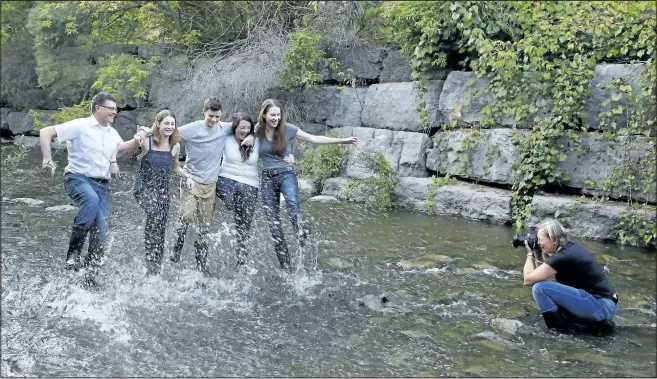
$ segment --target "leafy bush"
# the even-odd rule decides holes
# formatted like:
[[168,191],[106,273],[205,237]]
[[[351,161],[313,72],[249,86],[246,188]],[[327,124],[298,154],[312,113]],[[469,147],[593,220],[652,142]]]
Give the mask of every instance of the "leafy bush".
[[[320,145],[313,149],[303,145],[299,145],[304,157],[303,161],[300,164],[300,176],[309,178],[317,188],[321,191],[323,181],[338,174],[340,170],[346,163],[346,159],[348,154],[349,148],[343,146],[338,144],[329,144],[327,145]],[[338,133],[330,132],[326,136],[338,137]]]

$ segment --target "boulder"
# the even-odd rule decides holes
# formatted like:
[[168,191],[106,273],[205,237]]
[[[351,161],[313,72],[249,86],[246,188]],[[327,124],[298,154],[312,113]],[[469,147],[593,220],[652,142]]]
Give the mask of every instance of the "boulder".
[[[511,191],[488,187],[480,185],[466,184],[458,184],[456,185],[446,185],[432,188],[433,195],[431,199],[427,200],[433,213],[439,215],[452,215],[470,219],[500,223],[511,223],[511,215],[510,208],[512,192]],[[427,210],[426,204],[423,210]]]
[[131,140],[136,131],[137,125],[139,125],[151,127],[157,113],[157,109],[141,108],[130,111],[120,111],[115,117],[112,125],[117,131],[124,141]]
[[11,109],[7,108],[1,108],[0,111],[0,129],[5,129],[9,130],[9,125],[7,120],[8,116],[11,111]]
[[352,149],[348,157],[346,175],[353,178],[364,179],[373,175],[365,166],[361,153],[381,153],[389,162],[393,170],[401,176],[407,176],[424,177],[429,175],[426,169],[426,156],[425,152],[431,145],[431,139],[425,134],[419,133],[369,128],[352,128],[347,127],[336,129],[343,137],[350,136],[355,136],[359,138],[359,142]]
[[[385,83],[372,85],[367,90],[361,118],[362,125],[366,127],[386,129],[398,131],[422,131],[423,127],[420,123],[420,116],[418,110],[417,91],[411,81],[401,83]],[[443,90],[443,81],[435,80],[429,82],[427,107],[429,115],[429,127],[437,127],[443,124],[444,120],[438,109],[438,103],[440,95]]]
[[411,75],[411,69],[399,50],[389,51],[389,53],[383,61],[383,67],[379,78],[380,83],[397,82],[410,82],[412,78]]
[[526,330],[526,327],[521,321],[512,319],[499,318],[491,319],[491,326],[496,329],[509,334],[514,335],[520,331]]
[[307,201],[311,202],[315,202],[327,204],[333,203],[337,203],[338,201],[337,197],[331,196],[323,195],[320,195],[312,197]]
[[[20,111],[18,112],[9,112],[6,119],[8,127],[14,135],[18,134],[22,134],[30,131],[36,129],[34,124],[35,120],[35,116],[27,111]],[[37,109],[33,111],[38,113],[37,119],[50,125],[54,124],[51,116],[57,111],[49,110],[43,110]]]
[[273,96],[281,101],[287,112],[287,119],[293,123],[297,120],[313,123],[325,124],[333,128],[348,126],[355,127],[361,126],[361,115],[367,89],[336,86],[320,86],[296,92],[283,92],[277,93]]
[[[399,50],[392,50],[387,54],[382,63],[382,68],[379,80],[380,83],[396,82],[412,82],[412,73],[410,67]],[[430,80],[445,80],[450,71],[452,70],[444,68],[434,68],[427,73]]]
[[119,44],[105,44],[97,47],[93,53],[93,57],[97,60],[108,55],[123,54],[138,55],[139,45]]
[[[526,221],[527,227],[537,227],[545,218],[557,218],[568,231],[569,235],[597,240],[617,240],[619,230],[620,214],[627,212],[626,205],[610,202],[599,203],[588,199],[583,199],[571,196],[555,196],[535,195],[532,201],[532,216]],[[654,222],[655,218],[655,210],[649,210],[633,211],[644,215]]]
[[[335,45],[327,48],[326,55],[329,58],[336,58],[340,64],[337,71],[328,70],[324,75],[324,80],[336,80],[341,81],[350,76],[363,80],[373,81],[379,79],[382,64],[387,48],[370,44],[362,44],[358,46],[350,45]],[[338,75],[341,71],[345,75]]]
[[515,147],[510,140],[514,134],[520,134],[529,135],[530,132],[510,129],[491,129],[480,131],[478,136],[474,137],[475,144],[467,151],[462,147],[463,143],[471,134],[466,130],[457,130],[436,133],[434,137],[434,148],[428,150],[426,161],[427,168],[442,174],[446,174],[474,179],[487,182],[508,184],[512,182],[513,176],[511,169],[517,155]]
[[[454,122],[458,125],[468,126],[481,124],[484,115],[483,108],[491,101],[486,91],[486,87],[487,83],[486,79],[477,79],[476,73],[472,72],[453,71],[448,74],[441,92],[438,104],[439,110],[443,118],[445,123],[450,124]],[[496,121],[503,126],[513,126],[513,119],[507,117]],[[466,94],[471,92],[469,104],[466,106],[465,102]],[[460,115],[456,114],[457,107],[460,107]]]
[[[654,149],[654,138],[637,136],[627,137],[620,137],[614,141],[607,140],[600,133],[578,133],[581,140],[580,144],[575,144],[569,138],[565,137],[560,142],[566,149],[567,160],[560,163],[560,167],[570,176],[570,180],[563,182],[564,185],[582,189],[581,192],[586,194],[607,195],[611,198],[616,199],[625,198],[631,194],[634,200],[656,202],[656,196],[655,183],[648,182],[646,164],[645,159],[650,149]],[[615,170],[624,168],[631,170],[640,186],[631,188],[618,185],[609,193],[605,193],[603,186],[605,179],[613,174]]]
[[[578,132],[580,143],[575,143],[566,135],[554,145],[566,155],[566,160],[558,164],[570,178],[561,185],[581,190],[581,193],[603,195],[616,199],[624,198],[630,194],[630,189],[619,186],[609,193],[604,193],[603,186],[605,178],[613,174],[615,170],[626,166],[634,169],[638,181],[644,188],[631,188],[633,198],[637,200],[655,202],[655,189],[645,176],[644,162],[648,149],[653,148],[650,137],[620,137],[615,141],[610,141],[598,133]],[[518,154],[511,141],[513,134],[529,135],[530,131],[498,128],[483,130],[463,147],[464,143],[471,132],[463,130],[455,130],[437,133],[434,137],[434,148],[427,150],[426,167],[441,174],[448,174],[485,182],[504,184],[512,184],[513,178],[512,166]]]
[[[599,113],[608,111],[620,105],[627,107],[629,103],[626,95],[623,95],[620,101],[603,106],[603,102],[619,91],[611,89],[605,87],[615,79],[622,78],[630,85],[634,93],[641,93],[640,80],[641,82],[641,72],[645,69],[645,64],[599,64],[595,66],[594,76],[590,82],[592,89],[592,94],[587,100],[584,107],[584,126],[594,129],[604,129],[604,125],[600,125]],[[620,126],[625,126],[627,122],[626,111],[612,119]]]
[[170,55],[174,50],[174,46],[167,44],[156,44],[152,45],[139,45],[137,51],[137,55],[141,58],[148,60],[154,57],[166,57]]

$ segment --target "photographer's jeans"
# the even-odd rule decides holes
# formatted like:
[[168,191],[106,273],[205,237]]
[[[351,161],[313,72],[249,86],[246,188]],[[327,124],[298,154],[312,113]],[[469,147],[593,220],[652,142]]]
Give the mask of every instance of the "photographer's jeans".
[[585,291],[551,281],[544,281],[533,284],[532,293],[541,313],[556,311],[559,307],[563,308],[575,316],[582,319],[596,321],[610,320],[616,313],[618,306],[613,300],[606,298],[597,298]]
[[107,246],[108,236],[108,228],[110,209],[110,197],[109,184],[107,180],[96,180],[80,174],[66,173],[64,183],[65,188],[68,194],[74,201],[78,207],[74,222],[74,226],[80,229],[90,231],[87,262],[94,264],[98,264],[104,253]]

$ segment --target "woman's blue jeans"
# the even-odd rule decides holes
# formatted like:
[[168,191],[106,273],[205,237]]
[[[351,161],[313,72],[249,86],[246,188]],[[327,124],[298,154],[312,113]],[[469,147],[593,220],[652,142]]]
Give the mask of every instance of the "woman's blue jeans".
[[555,311],[560,308],[564,309],[577,318],[593,321],[600,321],[612,319],[617,310],[618,306],[613,300],[606,298],[597,298],[585,291],[551,281],[541,281],[533,285],[532,289],[532,293],[541,313]]
[[275,251],[278,257],[282,267],[289,266],[290,262],[287,245],[283,234],[283,230],[280,218],[280,194],[284,195],[287,211],[295,230],[300,237],[300,242],[305,238],[305,234],[302,224],[302,219],[299,202],[299,191],[297,178],[295,172],[290,168],[284,168],[282,169],[265,169],[262,171],[261,182],[262,199],[267,220],[274,244]]
[[84,175],[72,173],[65,173],[64,186],[68,194],[74,201],[78,208],[74,221],[74,228],[89,231],[89,244],[87,262],[98,264],[107,247],[109,228],[110,200],[109,181],[90,178]]

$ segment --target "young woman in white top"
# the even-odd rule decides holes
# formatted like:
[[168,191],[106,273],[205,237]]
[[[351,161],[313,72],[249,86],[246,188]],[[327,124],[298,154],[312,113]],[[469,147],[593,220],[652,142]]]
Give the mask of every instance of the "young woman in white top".
[[[236,113],[232,119],[232,126],[233,134],[226,139],[222,162],[216,187],[216,194],[224,203],[228,209],[234,211],[235,222],[237,234],[237,266],[244,266],[247,255],[246,243],[257,203],[259,183],[258,163],[259,153],[259,141],[256,137],[253,146],[242,145],[242,141],[249,135],[254,135],[254,123],[248,115],[241,113]],[[286,161],[290,163],[294,163],[293,157],[288,157]]]

